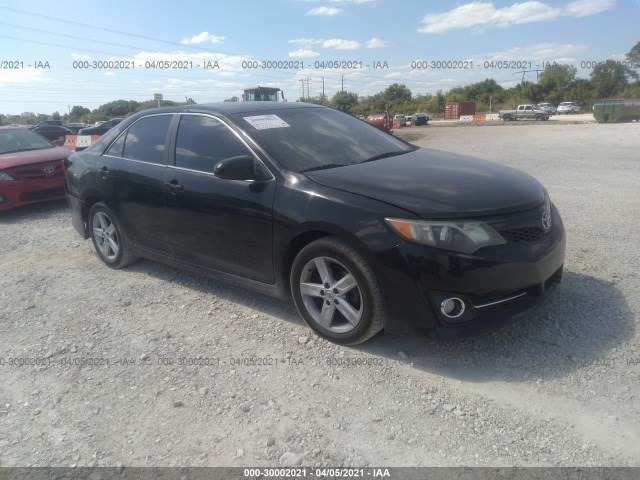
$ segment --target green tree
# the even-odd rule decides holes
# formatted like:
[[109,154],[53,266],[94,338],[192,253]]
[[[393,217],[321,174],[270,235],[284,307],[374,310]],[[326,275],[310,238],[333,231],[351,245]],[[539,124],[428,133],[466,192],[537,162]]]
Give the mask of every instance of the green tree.
[[51,116],[51,120],[61,120],[61,117],[59,112],[58,111],[54,111]]
[[77,105],[71,108],[69,115],[69,119],[72,121],[76,121],[81,120],[83,116],[89,115],[92,111],[90,109]]
[[631,70],[626,66],[614,60],[606,60],[605,62],[596,66],[593,70],[590,76],[591,84],[597,98],[606,98],[618,96],[624,96],[626,90],[629,85],[629,79],[633,76]]
[[239,98],[236,96],[234,96],[230,98],[224,100],[224,102],[239,102]]
[[[640,70],[640,42],[639,40],[625,56],[629,64],[629,68],[632,76],[635,80],[640,82],[640,74],[638,73]],[[631,96],[638,97],[635,94]]]
[[577,71],[576,67],[569,65],[554,64],[545,68],[539,78],[538,83],[540,87],[539,93],[541,96],[540,100],[544,100],[553,103],[559,103],[566,99],[566,91],[570,88],[576,77]]
[[333,96],[330,101],[330,106],[338,110],[349,113],[353,113],[352,110],[358,103],[358,95],[355,93],[344,91],[340,91]]

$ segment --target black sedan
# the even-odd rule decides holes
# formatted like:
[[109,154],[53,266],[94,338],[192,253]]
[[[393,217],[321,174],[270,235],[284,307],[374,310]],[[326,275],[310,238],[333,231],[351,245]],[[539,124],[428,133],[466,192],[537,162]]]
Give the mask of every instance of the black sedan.
[[104,122],[99,125],[86,127],[81,129],[77,132],[80,135],[103,135],[113,127],[118,124],[124,120],[121,118],[115,118]]
[[459,337],[499,326],[533,312],[561,280],[565,251],[565,234],[560,216],[542,185],[524,172],[482,160],[412,146],[349,115],[328,108],[306,104],[249,102],[163,108],[141,112],[120,123],[85,151],[72,155],[66,162],[66,189],[72,209],[72,223],[84,238],[91,238],[100,259],[115,269],[144,257],[183,267],[278,297],[292,296],[298,311],[315,332],[334,343],[359,344],[382,330],[441,338]]
[[62,126],[54,125],[41,125],[33,128],[32,131],[39,134],[60,146],[64,144],[66,134],[67,135],[72,135],[75,133],[67,128]]

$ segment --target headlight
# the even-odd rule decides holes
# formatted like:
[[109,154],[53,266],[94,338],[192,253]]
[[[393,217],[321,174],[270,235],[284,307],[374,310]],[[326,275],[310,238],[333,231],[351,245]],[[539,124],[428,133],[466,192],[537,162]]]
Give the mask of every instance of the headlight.
[[486,223],[474,221],[429,221],[386,218],[386,222],[404,239],[417,243],[447,250],[470,254],[483,247],[506,244],[508,242]]
[[6,173],[0,171],[0,181],[11,181],[15,180],[13,177]]

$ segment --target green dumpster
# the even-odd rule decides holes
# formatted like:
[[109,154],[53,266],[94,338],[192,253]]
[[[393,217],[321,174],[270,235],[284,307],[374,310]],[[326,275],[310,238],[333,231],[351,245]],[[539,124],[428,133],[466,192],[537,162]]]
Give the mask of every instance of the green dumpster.
[[613,123],[630,122],[634,120],[640,121],[640,99],[603,99],[595,101],[593,108],[593,115],[598,123]]

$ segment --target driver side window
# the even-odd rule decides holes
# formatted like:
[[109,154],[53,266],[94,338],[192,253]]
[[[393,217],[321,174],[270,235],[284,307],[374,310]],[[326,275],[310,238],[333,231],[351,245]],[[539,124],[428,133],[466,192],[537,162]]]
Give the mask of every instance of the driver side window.
[[215,165],[222,159],[243,155],[252,155],[251,151],[242,143],[228,127],[221,122],[211,117],[202,115],[181,115],[176,141],[175,164],[178,167],[209,173],[213,173]]

